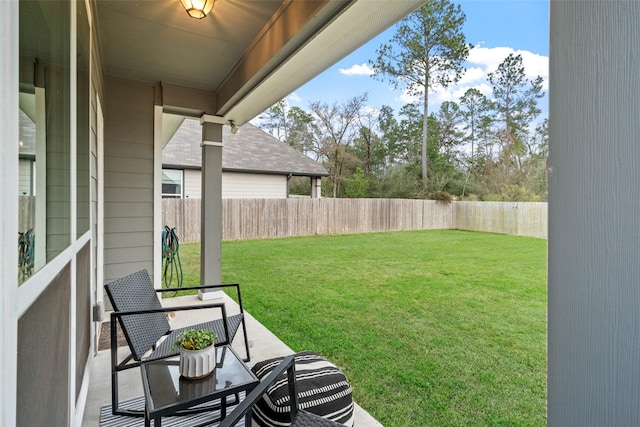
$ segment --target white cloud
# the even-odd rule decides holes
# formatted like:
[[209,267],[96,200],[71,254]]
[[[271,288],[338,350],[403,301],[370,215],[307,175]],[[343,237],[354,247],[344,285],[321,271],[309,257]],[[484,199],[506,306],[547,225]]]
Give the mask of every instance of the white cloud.
[[292,92],[287,98],[287,100],[289,104],[294,103],[298,104],[302,102],[303,100],[296,92]]
[[469,67],[463,75],[457,85],[465,85],[476,82],[483,79],[486,75],[486,72],[480,67]]
[[467,90],[472,89],[476,89],[484,95],[488,97],[492,94],[492,90],[488,83],[479,81],[478,81],[473,85],[465,85],[467,86],[459,85],[453,89],[453,95],[456,100],[460,98],[465,94]]
[[497,68],[499,64],[503,62],[506,57],[510,54],[515,53],[514,49],[507,47],[499,47],[489,48],[476,45],[476,46],[469,51],[469,55],[466,62],[476,65],[486,73],[494,72]]
[[346,69],[342,68],[339,69],[339,73],[344,75],[351,76],[358,75],[371,76],[374,72],[372,68],[370,68],[367,64],[363,64],[359,65],[355,64]]
[[549,58],[544,56],[527,51],[518,51],[522,56],[526,74],[528,78],[533,80],[539,76],[543,77],[543,90],[548,91],[549,75]]
[[491,48],[476,46],[470,52],[467,61],[475,66],[474,68],[481,69],[486,74],[494,72],[509,54],[521,55],[526,77],[531,80],[535,79],[540,75],[543,79],[543,90],[548,90],[549,65],[549,61],[548,57],[537,54],[524,50],[518,50],[508,47],[497,47]]

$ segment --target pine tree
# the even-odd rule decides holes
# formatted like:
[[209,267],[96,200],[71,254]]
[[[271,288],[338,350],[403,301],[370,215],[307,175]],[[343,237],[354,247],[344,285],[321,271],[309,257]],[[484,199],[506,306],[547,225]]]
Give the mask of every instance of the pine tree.
[[529,136],[529,124],[541,113],[536,101],[544,95],[542,91],[542,77],[539,76],[533,80],[527,79],[521,55],[509,54],[493,73],[489,73],[487,77],[493,91],[492,95],[493,101],[492,105],[496,122],[500,124],[499,134],[502,147],[501,159],[505,165],[507,175],[509,174],[512,162],[515,162],[517,167],[521,167],[521,157],[527,153],[525,141]]
[[377,51],[378,56],[375,61],[369,61],[374,69],[374,77],[378,78],[387,77],[395,88],[403,87],[413,96],[422,95],[423,105],[422,153],[421,158],[423,185],[426,187],[428,175],[427,165],[428,118],[428,95],[430,91],[439,88],[445,88],[459,81],[464,71],[463,64],[468,55],[470,46],[466,42],[462,29],[466,17],[459,5],[454,5],[448,0],[430,0],[398,24],[395,34],[388,44],[383,44]]

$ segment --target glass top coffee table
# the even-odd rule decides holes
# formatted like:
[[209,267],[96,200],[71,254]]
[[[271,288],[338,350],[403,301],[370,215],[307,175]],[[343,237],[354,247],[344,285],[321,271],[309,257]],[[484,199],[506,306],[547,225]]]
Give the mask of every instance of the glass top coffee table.
[[[239,403],[241,392],[249,393],[260,381],[229,345],[216,348],[216,369],[209,376],[199,379],[186,379],[179,374],[179,361],[177,357],[144,363],[141,365],[142,381],[145,397],[145,426],[150,426],[153,419],[155,426],[160,426],[162,417],[169,416],[208,412],[213,415],[215,411],[220,410],[219,419],[225,418],[227,406]],[[245,419],[245,425],[250,426],[251,412]]]

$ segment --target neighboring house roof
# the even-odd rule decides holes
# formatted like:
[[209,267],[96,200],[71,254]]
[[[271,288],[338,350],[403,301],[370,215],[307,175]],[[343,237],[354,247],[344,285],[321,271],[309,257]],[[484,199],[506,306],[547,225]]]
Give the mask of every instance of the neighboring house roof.
[[[232,134],[228,126],[223,126],[223,136],[222,167],[223,171],[267,173],[300,176],[329,176],[324,166],[255,126],[248,123],[241,127],[236,135]],[[199,121],[191,119],[186,119],[163,149],[162,160],[164,167],[187,168],[201,168],[201,148],[202,130]]]

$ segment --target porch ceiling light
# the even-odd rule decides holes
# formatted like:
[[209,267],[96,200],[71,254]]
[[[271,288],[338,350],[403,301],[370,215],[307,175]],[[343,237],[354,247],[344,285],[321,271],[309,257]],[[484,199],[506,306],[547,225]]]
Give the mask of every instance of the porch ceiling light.
[[236,125],[234,121],[232,120],[229,121],[229,122],[231,129],[231,133],[235,135],[236,134],[238,133],[239,129]]
[[210,13],[214,6],[215,0],[179,0],[186,11],[192,18],[201,19],[205,17]]

